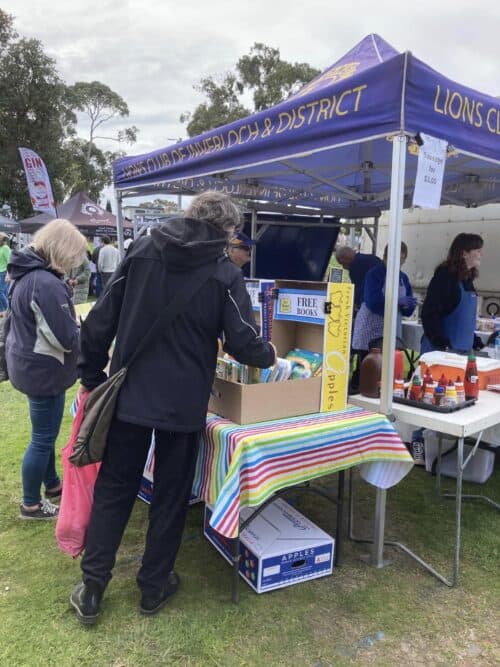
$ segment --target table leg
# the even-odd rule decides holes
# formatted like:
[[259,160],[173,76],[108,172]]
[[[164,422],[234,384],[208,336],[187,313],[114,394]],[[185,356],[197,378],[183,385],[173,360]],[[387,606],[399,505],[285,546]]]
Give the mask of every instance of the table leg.
[[338,473],[337,509],[336,524],[336,538],[335,561],[335,566],[340,566],[342,557],[343,543],[343,538],[342,534],[343,528],[343,510],[344,496],[345,474],[343,470]]
[[384,489],[377,488],[376,493],[375,522],[374,548],[373,553],[373,565],[378,568],[384,567],[384,561],[383,557],[385,525],[386,503],[387,491]]
[[237,605],[239,602],[239,573],[240,551],[240,542],[239,537],[236,537],[233,542],[233,565],[232,588],[232,602]]
[[441,494],[441,474],[442,452],[442,435],[440,432],[438,435],[438,450],[436,470],[436,487],[438,494]]
[[[479,494],[467,494],[461,493],[461,500],[474,500],[483,502],[493,506],[497,509],[500,509],[500,504],[489,497]],[[465,451],[465,447],[463,448],[461,470],[462,468],[462,485],[463,483],[463,472],[467,466],[470,460],[475,454],[480,444],[483,432],[482,430],[476,437],[476,442],[472,450],[464,461]],[[441,497],[446,498],[453,498],[457,499],[457,494],[449,493],[440,493]],[[458,448],[458,442],[457,444],[457,450]],[[458,456],[458,450],[457,452],[457,458]]]
[[461,535],[461,515],[462,493],[463,464],[464,442],[464,438],[462,437],[458,439],[457,448],[457,462],[456,499],[456,524],[455,547],[455,553],[452,586],[458,585],[459,573],[460,547]]

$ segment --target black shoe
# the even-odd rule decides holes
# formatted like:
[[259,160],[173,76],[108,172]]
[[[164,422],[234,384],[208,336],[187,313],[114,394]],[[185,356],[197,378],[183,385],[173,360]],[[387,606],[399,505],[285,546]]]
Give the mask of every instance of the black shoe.
[[20,513],[19,518],[23,520],[52,520],[57,519],[59,511],[58,507],[45,499],[42,499],[35,510],[28,510],[24,505],[20,504]]
[[45,498],[46,498],[50,501],[52,501],[60,499],[62,494],[62,482],[57,490],[50,490],[46,489],[45,494]]
[[78,584],[73,591],[70,597],[70,604],[74,607],[78,619],[82,624],[89,625],[95,624],[99,615],[100,609],[100,604],[103,593],[102,587],[96,582],[91,581],[86,584],[82,583]]
[[168,577],[166,585],[162,593],[157,596],[142,595],[140,605],[140,613],[147,615],[153,615],[159,612],[165,605],[169,598],[177,592],[180,584],[180,580],[177,574],[172,571]]

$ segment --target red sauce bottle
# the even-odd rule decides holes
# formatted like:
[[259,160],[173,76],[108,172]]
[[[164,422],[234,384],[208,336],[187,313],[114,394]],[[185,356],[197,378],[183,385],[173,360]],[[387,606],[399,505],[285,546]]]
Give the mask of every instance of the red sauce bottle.
[[425,389],[427,385],[432,383],[433,382],[433,378],[430,372],[430,370],[427,366],[422,383],[422,391],[423,395],[425,393]]
[[410,390],[410,399],[417,401],[420,401],[422,398],[422,386],[420,378],[417,376],[415,376],[412,383]]
[[479,389],[478,374],[476,360],[474,353],[471,351],[469,355],[465,371],[464,385],[465,399],[467,400],[475,398],[478,398]]

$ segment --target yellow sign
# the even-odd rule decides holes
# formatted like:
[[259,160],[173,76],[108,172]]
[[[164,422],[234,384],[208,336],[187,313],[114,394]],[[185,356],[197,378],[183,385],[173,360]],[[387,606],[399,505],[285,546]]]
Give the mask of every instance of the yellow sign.
[[342,283],[328,283],[326,303],[330,303],[330,312],[325,315],[325,325],[323,349],[323,364],[321,398],[321,411],[337,411],[345,409],[347,402],[347,394],[349,379],[349,368],[354,288],[352,284]]

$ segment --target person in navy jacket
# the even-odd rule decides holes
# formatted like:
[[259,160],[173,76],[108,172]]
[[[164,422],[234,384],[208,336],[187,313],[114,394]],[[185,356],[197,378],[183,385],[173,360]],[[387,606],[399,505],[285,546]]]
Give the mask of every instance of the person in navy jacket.
[[[8,266],[9,275],[12,281],[10,289],[11,314],[5,350],[9,378],[15,388],[27,395],[32,429],[30,442],[25,453],[22,466],[23,500],[20,509],[22,519],[55,519],[59,509],[49,501],[61,496],[61,482],[56,471],[54,448],[62,420],[66,390],[74,384],[77,378],[76,368],[79,330],[72,301],[72,290],[64,281],[64,275],[83,262],[87,245],[85,237],[67,220],[55,219],[39,230],[34,236],[32,245],[12,252]],[[41,485],[45,485],[45,499],[41,499]]]
[[422,353],[435,350],[447,350],[460,353],[466,353],[473,349],[480,350],[483,346],[481,339],[475,334],[477,311],[477,296],[473,281],[477,277],[482,255],[483,241],[480,235],[469,233],[461,233],[456,236],[451,245],[446,260],[437,267],[428,288],[421,312],[424,333],[422,337],[421,348]]
[[[384,248],[383,263],[375,267],[368,272],[365,279],[363,302],[358,313],[355,321],[352,347],[357,350],[368,351],[370,342],[383,337],[387,256],[388,246]],[[400,271],[399,278],[399,286],[396,336],[401,338],[402,332],[402,316],[409,316],[413,313],[417,302],[413,295],[409,279],[406,273]],[[406,260],[408,251],[406,244],[402,241],[400,261],[401,266]]]
[[338,262],[344,269],[348,270],[351,282],[354,286],[354,312],[356,313],[359,309],[363,300],[365,279],[368,272],[373,268],[383,264],[382,260],[374,254],[359,253],[349,246],[343,246],[336,249],[335,255]]

